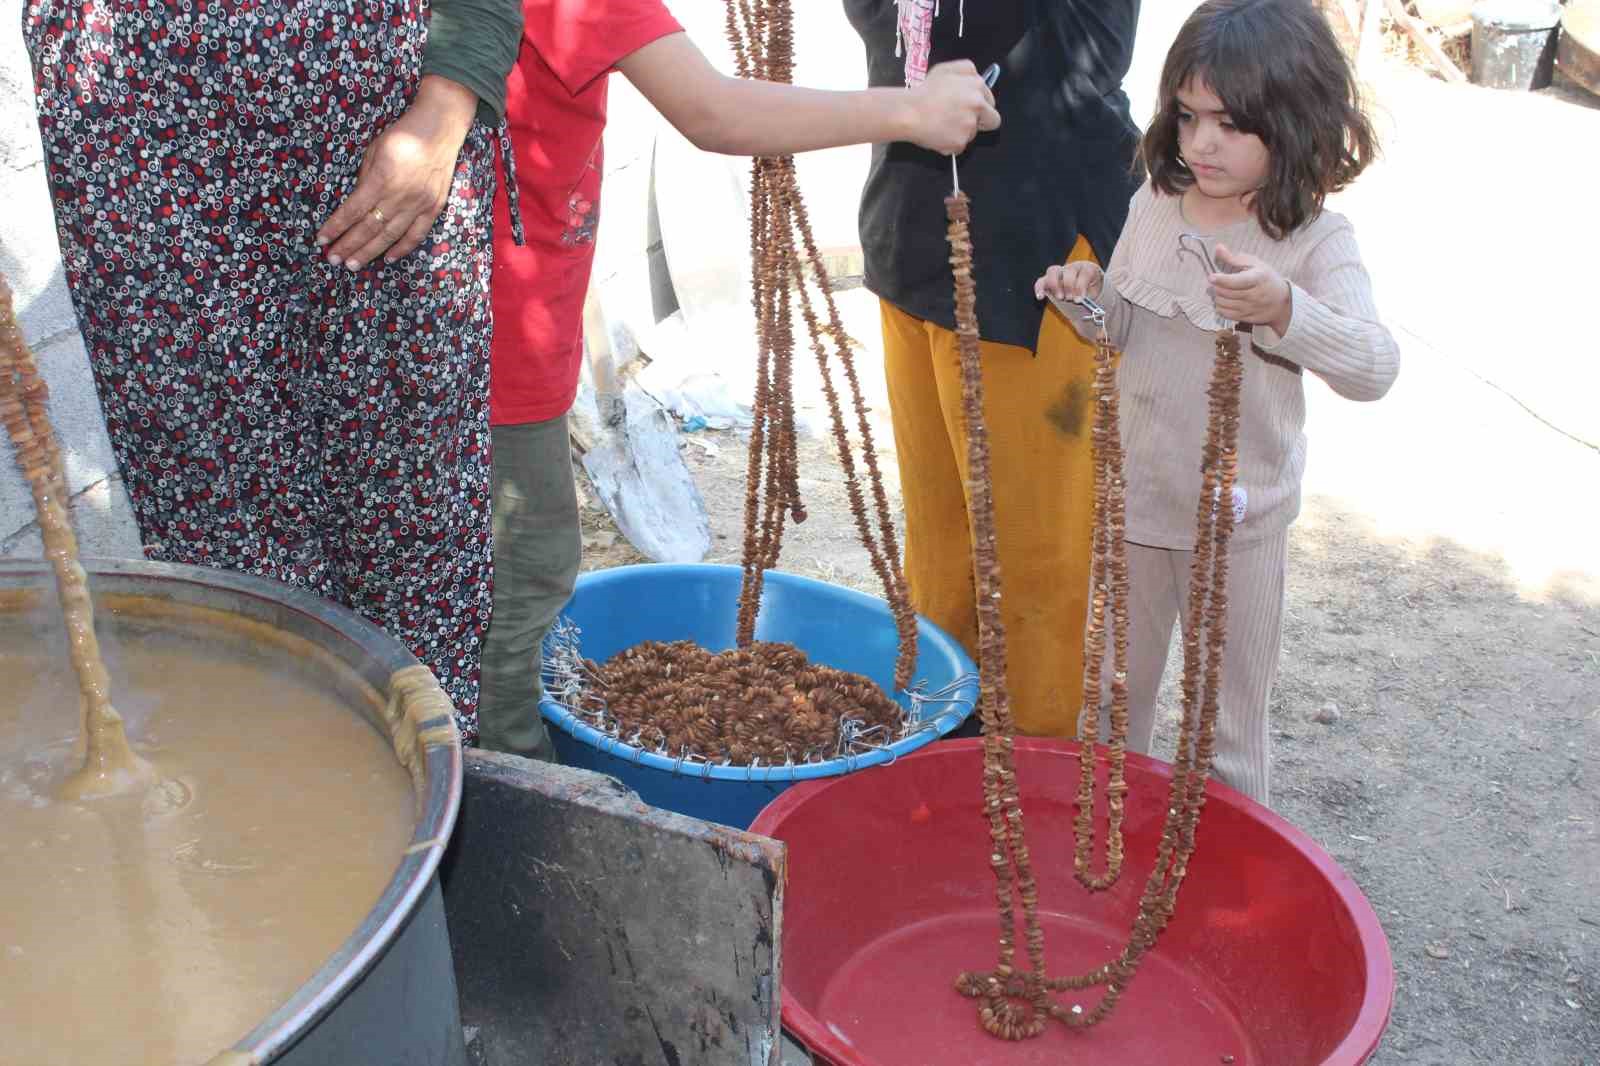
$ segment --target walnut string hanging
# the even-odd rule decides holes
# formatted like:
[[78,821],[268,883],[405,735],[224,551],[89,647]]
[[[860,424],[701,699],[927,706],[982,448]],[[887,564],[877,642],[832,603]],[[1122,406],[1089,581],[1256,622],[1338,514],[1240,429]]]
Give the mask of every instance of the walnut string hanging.
[[[986,425],[984,415],[968,198],[959,191],[945,200],[954,284],[955,318],[962,373],[962,402],[967,434],[967,481],[970,486],[979,641],[980,690],[979,709],[983,725],[985,814],[989,823],[992,848],[990,863],[996,879],[996,900],[1000,918],[998,963],[993,974],[961,974],[957,987],[967,995],[980,997],[979,1018],[987,1031],[1013,1040],[1042,1033],[1049,1006],[1048,993],[1039,980],[1017,982],[1015,898],[1022,902],[1028,959],[1034,975],[1044,975],[1043,934],[1037,919],[1037,888],[1025,839],[1013,754],[1015,730],[1006,687],[1006,644],[1000,609],[1001,589]],[[1027,999],[1027,1009],[1010,1000],[1016,995]]]
[[[968,443],[980,636],[980,704],[985,728],[983,785],[1000,922],[996,969],[958,975],[957,990],[979,1000],[979,1021],[989,1033],[1012,1041],[1041,1034],[1051,1016],[1074,1028],[1090,1027],[1108,1017],[1172,915],[1194,846],[1195,830],[1213,757],[1221,660],[1225,642],[1227,558],[1233,523],[1232,508],[1216,501],[1230,500],[1237,471],[1237,440],[1242,366],[1239,335],[1232,327],[1217,332],[1215,369],[1208,390],[1208,421],[1184,642],[1181,720],[1168,806],[1155,863],[1145,885],[1128,940],[1116,958],[1082,975],[1050,978],[1044,967],[1037,887],[1026,842],[1013,756],[1014,727],[1005,690],[1005,639],[1000,617],[1001,581],[995,554],[992,486],[989,476],[967,197],[958,191],[946,200]],[[1074,875],[1088,890],[1101,890],[1116,882],[1122,869],[1127,717],[1126,669],[1128,576],[1125,549],[1125,497],[1115,367],[1118,356],[1107,338],[1102,313],[1096,346],[1094,451],[1095,463],[1090,617],[1085,636],[1085,709],[1100,706],[1107,607],[1110,611],[1111,682],[1111,737],[1108,745],[1106,866],[1100,875],[1093,874],[1094,746],[1086,737],[1078,752],[1080,775],[1074,831]],[[1052,993],[1105,986],[1093,1009],[1056,1003]],[[1016,913],[1020,902],[1030,970],[1015,966]]]
[[[765,571],[777,563],[787,514],[799,523],[805,516],[797,485],[792,368],[794,340],[789,294],[795,294],[819,370],[852,517],[895,619],[899,641],[894,683],[901,689],[909,683],[915,659],[915,618],[903,572],[888,499],[878,465],[868,413],[843,324],[829,288],[827,272],[814,239],[792,157],[759,157],[752,161],[751,206],[752,302],[759,334],[757,376],[746,488],[744,570],[738,628],[738,645],[748,647],[753,638]],[[793,82],[792,11],[787,0],[727,0],[726,25],[739,76],[781,83]],[[828,342],[845,378],[872,497],[870,513],[857,476],[857,457],[833,376]],[[820,320],[804,278],[813,277],[823,300],[826,322]]]
[[[584,661],[581,670],[590,686],[567,701],[568,709],[604,723],[619,739],[677,757],[753,764],[833,758],[896,739],[919,724],[867,678],[810,664],[793,648],[754,641],[766,572],[778,563],[786,522],[806,519],[799,488],[793,385],[794,297],[817,364],[854,525],[885,593],[899,638],[893,684],[906,690],[916,661],[916,625],[862,388],[799,188],[792,158],[755,158],[751,172],[752,309],[760,338],[745,491],[744,539],[735,651],[702,655],[685,645],[647,642],[600,664]],[[728,0],[725,20],[740,76],[784,83],[792,81],[792,13],[786,0]],[[843,375],[860,444],[858,455],[832,370],[835,359]],[[813,279],[824,303],[819,314],[806,278]],[[866,468],[870,505],[857,471]]]
[[32,492],[45,553],[53,568],[69,642],[69,656],[78,679],[82,709],[83,766],[66,780],[63,791],[67,798],[84,798],[135,789],[156,779],[155,770],[129,747],[121,716],[110,703],[110,682],[100,655],[85,572],[79,563],[76,540],[65,508],[66,488],[59,452],[47,410],[48,390],[16,321],[10,287],[0,278],[0,418],[14,446],[16,461]]

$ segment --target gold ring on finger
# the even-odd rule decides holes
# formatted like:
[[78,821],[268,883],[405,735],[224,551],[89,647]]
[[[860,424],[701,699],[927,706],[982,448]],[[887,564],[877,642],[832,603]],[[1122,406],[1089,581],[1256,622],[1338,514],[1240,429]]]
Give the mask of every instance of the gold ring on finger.
[[387,221],[380,207],[376,207],[372,209],[371,214],[381,226]]

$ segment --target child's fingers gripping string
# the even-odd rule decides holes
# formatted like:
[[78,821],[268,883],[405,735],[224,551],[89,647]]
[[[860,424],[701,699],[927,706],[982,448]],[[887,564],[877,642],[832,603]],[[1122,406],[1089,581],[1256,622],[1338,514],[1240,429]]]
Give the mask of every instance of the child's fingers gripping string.
[[1082,262],[1052,265],[1035,284],[1036,298],[1043,299],[1048,297],[1070,300],[1081,300],[1094,289],[1098,288],[1099,270],[1095,265]]

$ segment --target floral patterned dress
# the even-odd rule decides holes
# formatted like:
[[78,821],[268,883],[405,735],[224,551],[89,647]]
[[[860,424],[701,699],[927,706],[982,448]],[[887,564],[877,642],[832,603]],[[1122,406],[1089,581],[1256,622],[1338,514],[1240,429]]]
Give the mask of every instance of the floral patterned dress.
[[363,153],[375,135],[402,113],[416,89],[427,25],[424,0],[27,0],[23,31],[33,61],[47,170],[68,279],[111,438],[149,558],[264,574],[344,603],[399,637],[440,678],[467,738],[474,737],[481,642],[491,606],[488,418],[493,131],[476,125],[461,153],[447,208],[419,249],[400,260],[350,273],[319,256],[314,233],[354,184]]

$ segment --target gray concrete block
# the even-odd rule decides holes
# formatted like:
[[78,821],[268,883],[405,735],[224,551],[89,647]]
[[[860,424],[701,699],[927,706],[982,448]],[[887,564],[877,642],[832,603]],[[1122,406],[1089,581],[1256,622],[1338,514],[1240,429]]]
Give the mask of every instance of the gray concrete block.
[[0,170],[0,201],[9,207],[0,223],[0,268],[14,291],[14,302],[25,336],[35,347],[64,333],[77,332],[78,323],[65,280],[54,217],[42,161],[15,171]]
[[[72,498],[70,514],[81,556],[85,558],[143,558],[142,548],[125,489],[118,477],[109,477],[86,488]],[[10,536],[0,537],[0,558],[42,558],[42,548],[37,523],[31,521]]]
[[[98,554],[137,555],[138,540],[131,513],[119,484],[113,492],[108,483],[118,474],[80,336],[73,331],[34,351],[41,371],[50,387],[50,411],[61,447],[68,487],[74,498],[74,515],[88,554],[90,543],[103,550]],[[7,542],[32,525],[35,519],[31,493],[11,459],[9,444],[3,446],[7,460],[0,467],[0,545],[11,551]],[[99,492],[85,492],[93,487],[101,487]]]
[[0,170],[18,170],[37,164],[42,157],[32,100],[33,87],[32,68],[20,33],[22,0],[0,0]]
[[[61,449],[81,546],[86,555],[122,556],[139,555],[137,532],[117,471],[64,275],[44,168],[33,100],[32,71],[20,34],[21,0],[0,0],[0,205],[0,271],[11,286],[20,325],[37,358],[51,395],[50,410]],[[12,462],[9,444],[0,444],[0,555],[38,555],[39,549],[31,494]]]
[[779,952],[785,852],[778,842],[649,807],[611,777],[494,753],[468,751],[462,808],[444,870],[445,897],[465,1027],[476,1029],[473,1052],[484,1066],[593,1066],[600,1063],[676,1066],[778,1066],[781,1043],[778,1016]]
[[785,1032],[781,1044],[781,1053],[780,1066],[813,1066],[814,1061],[804,1047],[794,1040]]

